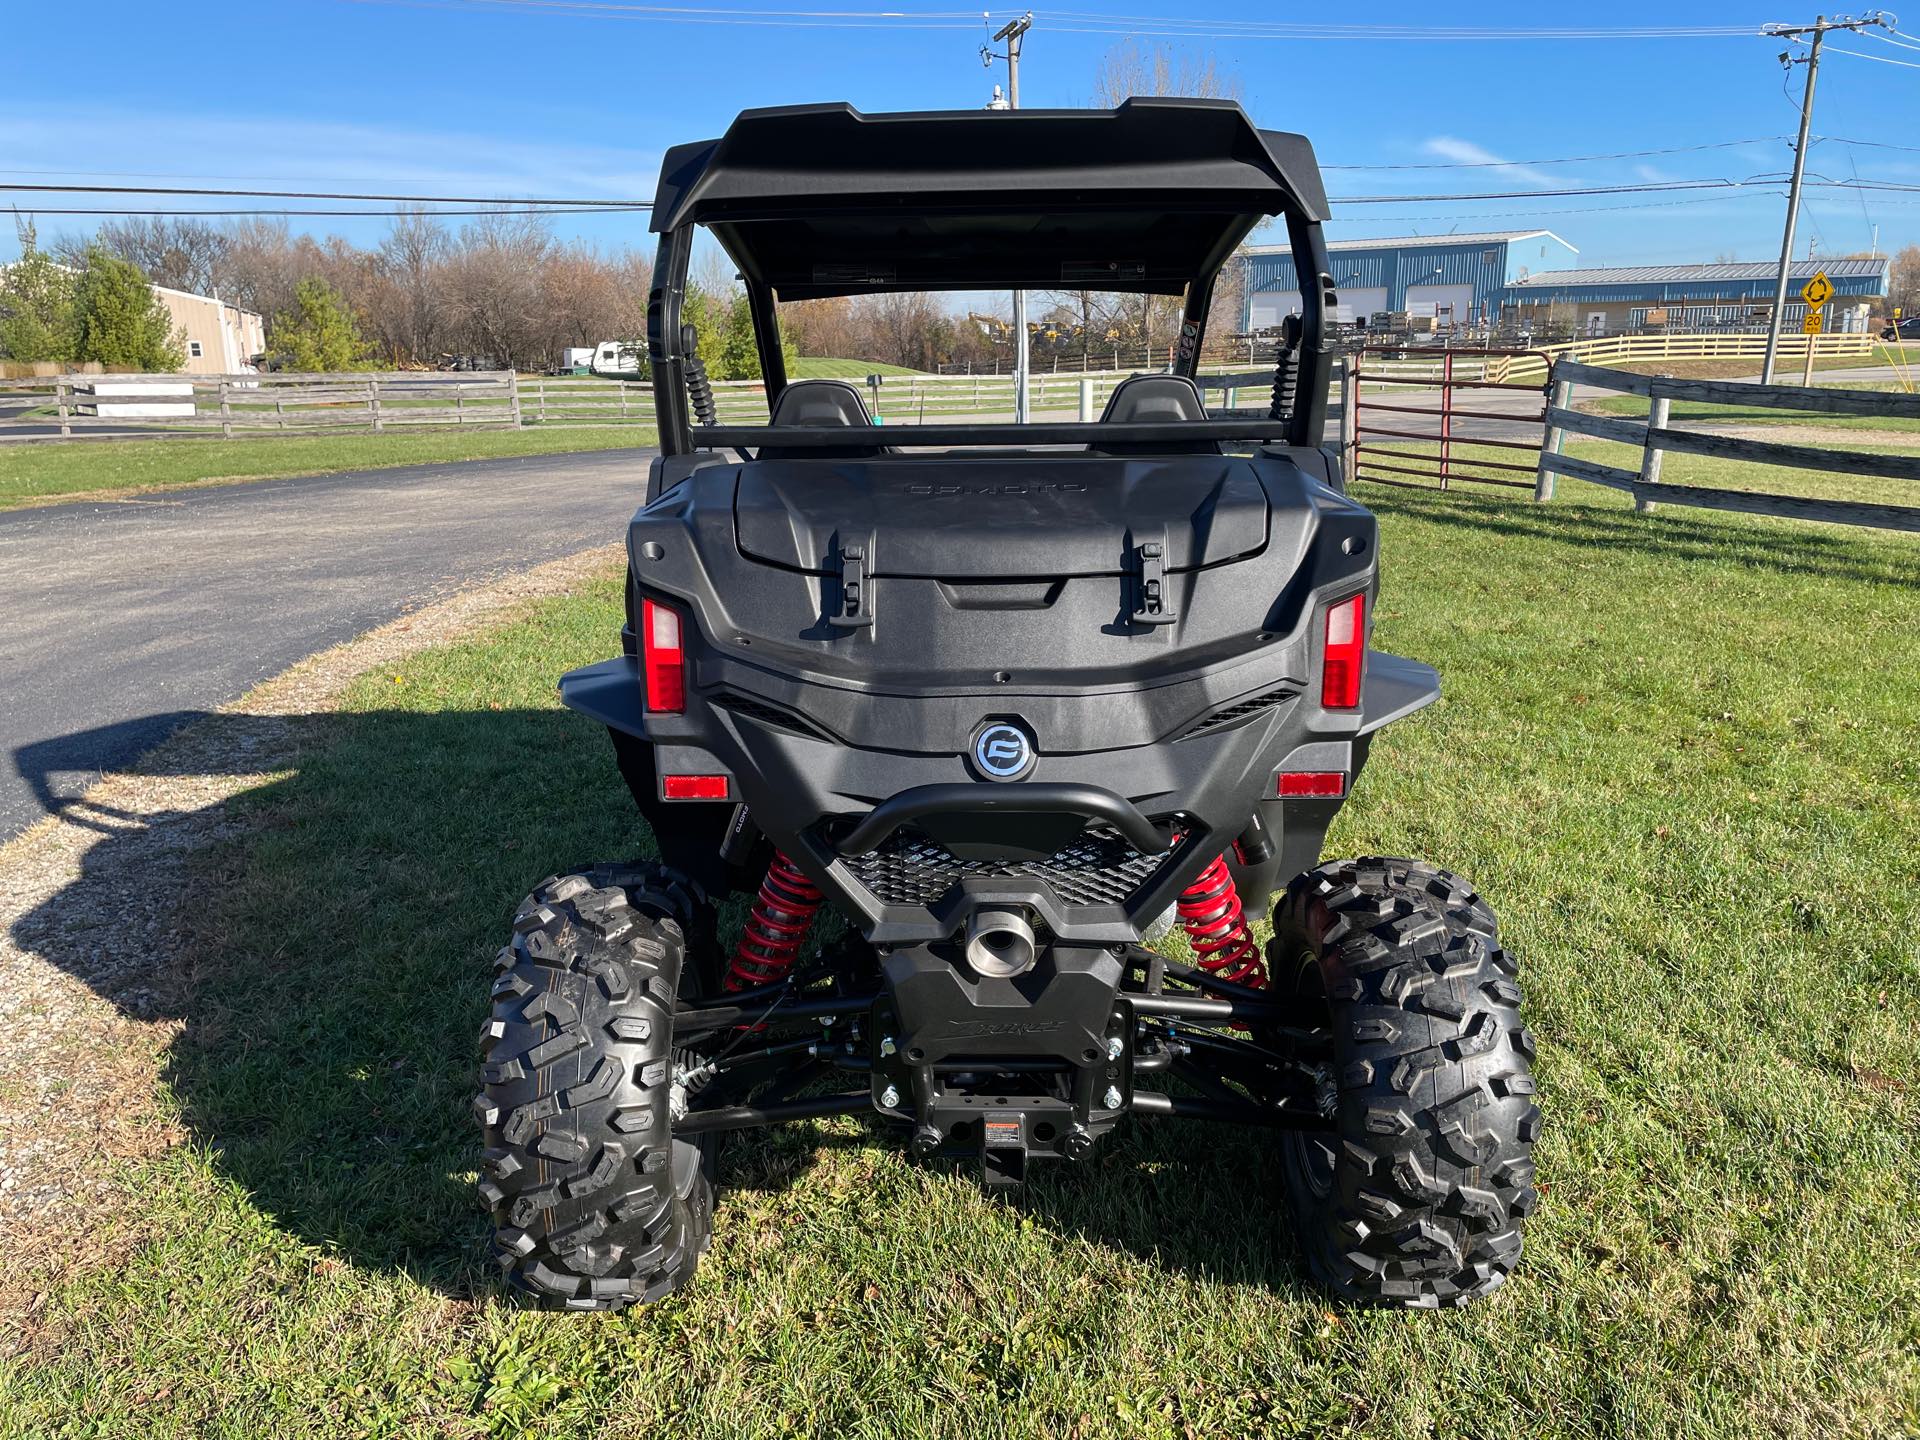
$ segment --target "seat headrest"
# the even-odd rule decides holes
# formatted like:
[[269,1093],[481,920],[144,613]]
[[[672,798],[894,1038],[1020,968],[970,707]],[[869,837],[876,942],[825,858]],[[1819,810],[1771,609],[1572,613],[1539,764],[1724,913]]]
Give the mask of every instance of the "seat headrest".
[[783,390],[770,415],[769,423],[774,426],[871,427],[871,418],[857,389],[845,381],[826,379],[808,379],[789,383]]
[[1192,378],[1182,375],[1157,374],[1136,376],[1124,381],[1113,390],[1101,417],[1101,423],[1143,423],[1189,421],[1204,421],[1208,416],[1199,390]]

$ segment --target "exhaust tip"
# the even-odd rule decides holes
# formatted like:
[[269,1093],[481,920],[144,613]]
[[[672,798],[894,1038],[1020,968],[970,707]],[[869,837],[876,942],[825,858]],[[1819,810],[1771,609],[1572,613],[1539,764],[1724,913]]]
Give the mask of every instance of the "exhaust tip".
[[1037,959],[1038,947],[1032,927],[1020,913],[1009,911],[987,911],[977,913],[969,920],[965,950],[966,962],[981,976],[991,978],[1008,978],[1019,975],[1031,968]]

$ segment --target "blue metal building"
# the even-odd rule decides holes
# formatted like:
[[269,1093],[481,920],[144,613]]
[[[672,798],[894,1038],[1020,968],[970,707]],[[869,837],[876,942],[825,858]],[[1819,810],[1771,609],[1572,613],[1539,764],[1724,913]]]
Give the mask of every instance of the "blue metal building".
[[[1570,269],[1526,276],[1509,283],[1498,297],[1511,318],[1541,330],[1550,323],[1569,326],[1593,335],[1656,329],[1688,330],[1755,327],[1770,318],[1777,279],[1777,264],[1769,262]],[[1866,329],[1874,301],[1888,293],[1889,262],[1886,258],[1797,261],[1791,266],[1785,324],[1797,328],[1805,312],[1799,290],[1815,273],[1825,270],[1836,292],[1827,307],[1826,328],[1831,331]]]
[[[1497,317],[1502,294],[1515,283],[1573,263],[1578,251],[1549,230],[1518,231],[1333,241],[1328,249],[1341,309],[1359,324],[1375,313],[1402,311],[1435,317],[1441,324],[1466,325]],[[1288,246],[1249,246],[1241,252],[1248,270],[1242,328],[1252,330],[1271,326],[1300,309],[1299,286]]]

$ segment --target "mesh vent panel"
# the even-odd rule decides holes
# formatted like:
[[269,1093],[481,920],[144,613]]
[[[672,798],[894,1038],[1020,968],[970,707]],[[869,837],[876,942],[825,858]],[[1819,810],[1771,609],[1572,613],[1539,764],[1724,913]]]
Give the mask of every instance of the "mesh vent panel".
[[1045,860],[962,860],[926,838],[902,830],[877,850],[846,860],[854,877],[884,903],[927,907],[938,901],[960,880],[971,877],[1034,880],[1044,883],[1067,905],[1120,904],[1130,897],[1162,862],[1166,855],[1142,855],[1117,836],[1091,831]]

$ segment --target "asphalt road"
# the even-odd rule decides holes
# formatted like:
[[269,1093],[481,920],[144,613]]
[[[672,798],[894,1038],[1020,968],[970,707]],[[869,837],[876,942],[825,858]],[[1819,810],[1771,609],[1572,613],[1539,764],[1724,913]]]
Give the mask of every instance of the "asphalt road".
[[424,466],[176,491],[115,502],[77,503],[0,512],[0,750],[0,840],[16,833],[59,802],[83,792],[102,771],[132,760],[197,712],[229,700],[300,660],[459,588],[619,539],[644,490],[648,451],[631,450]]

